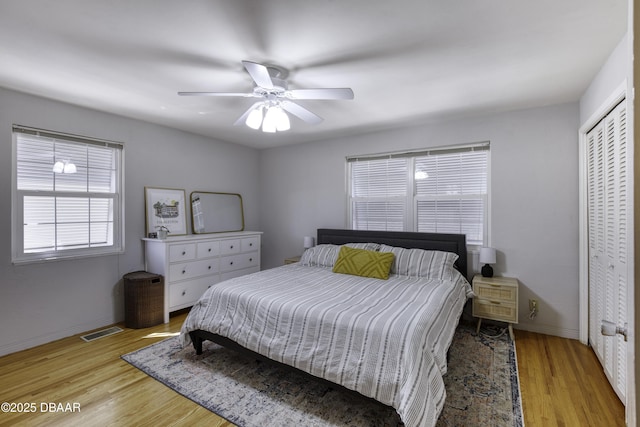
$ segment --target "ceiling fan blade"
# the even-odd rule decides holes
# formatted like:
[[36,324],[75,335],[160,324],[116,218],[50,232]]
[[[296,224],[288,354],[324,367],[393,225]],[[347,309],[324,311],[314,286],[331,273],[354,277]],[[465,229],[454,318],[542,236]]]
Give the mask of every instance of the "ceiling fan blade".
[[247,118],[253,109],[257,107],[258,105],[262,103],[262,101],[260,101],[255,103],[248,109],[247,109],[245,113],[241,116],[234,122],[234,126],[236,126],[241,125],[245,123]]
[[257,86],[267,89],[272,89],[274,88],[272,80],[268,70],[264,65],[256,63],[249,61],[242,61],[243,65],[254,81]]
[[305,108],[291,101],[284,100],[279,103],[283,109],[296,116],[302,120],[308,123],[313,124],[318,124],[324,120],[319,116]]
[[203,96],[226,97],[252,97],[255,95],[252,93],[245,93],[223,92],[178,92],[178,95],[183,96]]
[[291,99],[314,99],[323,100],[340,99],[349,100],[354,98],[354,94],[351,88],[320,88],[316,89],[296,89],[287,91],[287,93]]

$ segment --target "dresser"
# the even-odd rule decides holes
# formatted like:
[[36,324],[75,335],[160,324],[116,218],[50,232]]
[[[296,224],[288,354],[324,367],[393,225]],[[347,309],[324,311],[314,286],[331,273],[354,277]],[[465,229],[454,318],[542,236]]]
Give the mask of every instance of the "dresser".
[[235,277],[260,271],[260,260],[261,232],[244,231],[201,235],[191,235],[170,237],[164,240],[144,238],[146,271],[164,276],[164,323],[169,322],[169,313],[184,308],[192,306],[207,289],[219,282]]
[[477,331],[478,333],[481,325],[482,319],[488,319],[500,321],[508,323],[508,328],[511,339],[514,339],[512,324],[518,324],[518,279],[507,277],[484,277],[480,275],[476,275],[472,280],[474,296],[472,307],[472,312],[473,316],[478,318]]

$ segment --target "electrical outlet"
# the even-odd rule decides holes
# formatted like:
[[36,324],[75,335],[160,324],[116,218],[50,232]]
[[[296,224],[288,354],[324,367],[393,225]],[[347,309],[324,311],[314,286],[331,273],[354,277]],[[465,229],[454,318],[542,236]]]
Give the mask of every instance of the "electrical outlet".
[[538,312],[538,301],[535,299],[529,299],[529,319],[533,319],[537,316]]

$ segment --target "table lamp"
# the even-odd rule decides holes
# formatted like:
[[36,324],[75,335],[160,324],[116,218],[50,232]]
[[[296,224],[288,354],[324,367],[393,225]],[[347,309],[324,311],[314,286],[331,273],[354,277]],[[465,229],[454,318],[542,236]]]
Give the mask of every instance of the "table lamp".
[[496,251],[494,248],[486,247],[482,247],[480,250],[479,260],[481,264],[485,264],[484,265],[481,270],[482,277],[493,277],[493,267],[489,264],[494,264],[496,261]]
[[310,236],[305,236],[303,242],[304,248],[305,250],[310,248],[314,246],[314,237]]

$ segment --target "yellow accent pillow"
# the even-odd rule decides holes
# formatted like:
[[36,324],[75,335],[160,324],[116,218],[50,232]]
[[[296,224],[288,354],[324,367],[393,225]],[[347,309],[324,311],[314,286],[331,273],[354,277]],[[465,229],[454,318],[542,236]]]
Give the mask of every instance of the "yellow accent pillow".
[[394,260],[395,255],[391,252],[383,253],[375,251],[356,249],[344,246],[340,250],[332,271],[336,273],[347,274],[387,280]]

